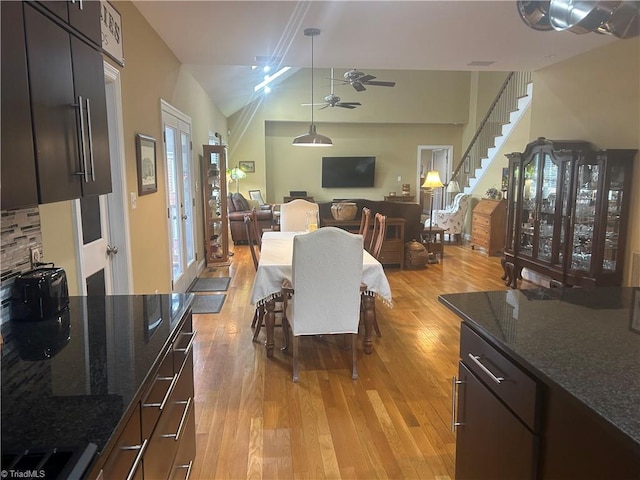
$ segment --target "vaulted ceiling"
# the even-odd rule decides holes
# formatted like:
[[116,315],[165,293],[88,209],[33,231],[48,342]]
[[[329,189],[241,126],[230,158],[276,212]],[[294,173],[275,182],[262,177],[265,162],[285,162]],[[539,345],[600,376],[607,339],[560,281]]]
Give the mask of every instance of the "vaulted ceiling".
[[492,71],[535,70],[580,54],[613,41],[623,41],[607,35],[532,30],[521,20],[514,1],[364,1],[354,0],[302,2],[290,1],[144,1],[132,2],[183,64],[187,66],[224,114],[229,117],[254,98],[253,86],[259,81],[258,74],[250,69],[258,57],[278,57],[281,64],[293,67],[292,71],[311,66],[311,41],[303,33],[304,28],[317,27],[322,33],[314,39],[314,66],[325,69],[336,67],[336,78],[352,68],[390,71],[380,80],[392,80],[394,70],[465,70]]

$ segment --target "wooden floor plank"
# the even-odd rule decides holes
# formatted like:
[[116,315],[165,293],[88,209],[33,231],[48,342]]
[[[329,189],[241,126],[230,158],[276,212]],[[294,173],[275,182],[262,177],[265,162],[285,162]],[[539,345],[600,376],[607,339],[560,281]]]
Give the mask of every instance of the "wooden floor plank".
[[385,269],[393,294],[393,308],[388,308],[378,301],[376,307],[382,337],[374,337],[374,354],[366,355],[362,350],[362,336],[358,341],[358,381],[350,378],[350,352],[341,340],[304,338],[300,341],[300,382],[293,385],[291,355],[278,349],[283,343],[281,328],[276,330],[276,350],[272,359],[265,357],[263,331],[254,343],[250,324],[255,308],[248,303],[255,272],[247,246],[234,246],[231,266],[204,269],[203,276],[228,276],[232,278],[221,313],[194,315],[194,327],[198,331],[194,347],[194,363],[197,455],[192,470],[192,479],[275,478],[317,479],[326,478],[415,478],[449,480],[455,477],[455,434],[450,431],[451,411],[451,377],[457,373],[460,320],[437,300],[439,294],[472,291],[505,290],[499,259],[464,246],[446,244],[444,261],[420,270]]

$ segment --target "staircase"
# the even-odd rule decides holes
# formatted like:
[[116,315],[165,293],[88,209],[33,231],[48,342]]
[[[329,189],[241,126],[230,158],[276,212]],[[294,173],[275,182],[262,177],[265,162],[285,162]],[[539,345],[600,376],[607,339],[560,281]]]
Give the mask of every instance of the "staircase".
[[532,92],[531,72],[511,72],[506,79],[475,134],[452,175],[451,180],[457,180],[459,185],[464,192],[470,194],[474,192],[475,186],[482,177],[508,137],[530,104]]

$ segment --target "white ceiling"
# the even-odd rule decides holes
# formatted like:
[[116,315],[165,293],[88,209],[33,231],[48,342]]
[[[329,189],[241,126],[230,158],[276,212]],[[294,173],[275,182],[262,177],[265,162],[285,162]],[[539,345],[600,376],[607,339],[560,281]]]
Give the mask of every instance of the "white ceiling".
[[[146,1],[134,0],[134,4],[182,63],[190,69],[224,115],[230,116],[251,100],[256,79],[250,68],[257,56],[282,57],[282,64],[300,68],[311,66],[311,40],[302,33],[305,28],[317,27],[322,33],[313,39],[314,66],[321,68],[336,67],[336,78],[351,68],[378,70],[471,70],[492,71],[535,70],[618,40],[614,37],[592,33],[577,35],[569,32],[539,31],[528,28],[520,18],[514,0],[494,1],[367,1],[353,0],[298,2],[294,1]],[[380,80],[393,80],[393,71],[388,74],[378,76]],[[494,62],[488,66],[471,66],[472,62]]]

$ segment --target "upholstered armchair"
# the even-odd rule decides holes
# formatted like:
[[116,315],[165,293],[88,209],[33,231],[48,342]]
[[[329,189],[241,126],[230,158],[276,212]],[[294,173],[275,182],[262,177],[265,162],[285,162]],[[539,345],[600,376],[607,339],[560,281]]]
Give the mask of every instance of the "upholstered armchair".
[[[433,212],[434,228],[436,225],[440,228],[444,229],[449,236],[454,235],[457,241],[460,242],[466,214],[469,202],[469,195],[464,193],[457,193],[451,206],[443,210],[434,210]],[[425,220],[425,226],[427,229],[430,225],[430,219]]]
[[[252,212],[252,207],[244,196],[239,193],[233,193],[228,196],[227,206],[229,222],[233,244],[247,243],[248,240],[244,223],[244,215]],[[266,229],[272,228],[273,224],[273,213],[271,205],[253,205],[256,211],[257,229],[260,232]]]

